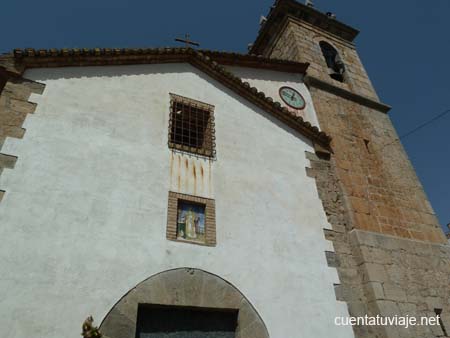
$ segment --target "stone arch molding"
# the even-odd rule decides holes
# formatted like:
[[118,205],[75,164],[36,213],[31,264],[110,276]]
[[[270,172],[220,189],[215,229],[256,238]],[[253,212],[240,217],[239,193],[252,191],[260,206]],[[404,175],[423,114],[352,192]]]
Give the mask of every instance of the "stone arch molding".
[[123,298],[118,301],[104,319],[100,327],[104,338],[135,338],[136,332],[137,312],[139,304],[150,304],[212,308],[231,309],[238,310],[238,324],[236,332],[236,338],[269,338],[266,326],[254,308],[239,290],[223,279],[213,274],[198,269],[186,268],[179,268],[159,273],[145,280],[129,291]]

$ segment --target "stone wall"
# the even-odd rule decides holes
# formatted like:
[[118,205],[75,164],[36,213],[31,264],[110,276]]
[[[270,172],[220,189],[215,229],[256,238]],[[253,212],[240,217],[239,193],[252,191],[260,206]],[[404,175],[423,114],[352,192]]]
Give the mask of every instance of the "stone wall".
[[[336,165],[334,159],[327,156],[320,156],[320,154],[307,153],[307,157],[310,161],[310,166],[307,170],[309,176],[315,178],[318,189],[320,199],[321,199],[329,222],[332,226],[332,229],[325,229],[325,238],[333,243],[334,252],[326,252],[328,265],[337,269],[340,283],[335,285],[336,300],[347,302],[349,313],[352,316],[363,315],[368,312],[367,301],[365,294],[363,279],[363,274],[361,273],[359,263],[356,258],[358,256],[357,249],[350,237],[351,221],[346,197],[340,186],[340,182],[336,174]],[[376,330],[370,328],[360,327],[353,327],[357,337],[376,337]]]
[[[18,77],[12,77],[4,72],[0,86],[0,151],[4,142],[7,137],[22,138],[26,130],[21,127],[28,113],[33,113],[36,107],[35,103],[29,102],[28,99],[31,93],[41,93],[44,89],[44,85]],[[7,154],[0,152],[0,175],[5,168],[13,169],[17,159],[13,154]],[[0,201],[5,193],[0,185]]]
[[[310,88],[321,129],[331,136],[333,153],[322,158],[308,153],[311,165],[307,173],[315,178],[319,193],[332,230],[325,230],[325,237],[333,243],[334,251],[327,253],[328,264],[337,268],[340,284],[335,286],[337,299],[346,301],[351,316],[377,315],[388,316],[435,316],[435,309],[441,309],[444,327],[450,328],[450,287],[448,282],[450,275],[450,249],[432,208],[388,116],[384,112],[353,45],[317,28],[289,18],[272,45],[266,46],[265,56],[312,63],[308,72]],[[435,337],[444,335],[440,326],[418,326],[405,329],[396,327],[354,326],[355,337]],[[347,77],[345,83],[334,81],[328,75],[318,42],[323,39],[331,43],[341,53],[347,68]]]
[[[333,138],[332,146],[336,163],[336,173],[348,198],[352,227],[401,237],[442,243],[446,241],[435,214],[411,165],[388,116],[384,113],[359,103],[355,99],[369,99],[375,105],[379,101],[353,45],[315,27],[289,18],[283,30],[275,41],[275,45],[266,47],[266,54],[270,53],[270,57],[283,58],[301,62],[311,63],[307,76],[328,84],[329,88],[323,89],[313,84],[309,87],[321,129]],[[325,63],[318,42],[325,39],[335,45],[345,62],[349,81],[342,83],[331,79],[328,75]],[[347,93],[354,98],[343,97],[343,93]]]
[[[310,164],[308,175],[315,178],[328,220],[332,226],[332,230],[325,230],[325,237],[333,243],[334,252],[326,252],[329,266],[337,268],[340,284],[335,286],[336,299],[347,302],[350,316],[377,316],[396,316],[430,317],[435,316],[435,309],[441,309],[443,326],[450,329],[450,289],[448,284],[450,273],[450,246],[396,237],[352,228],[352,217],[349,212],[349,197],[342,190],[341,181],[337,176],[336,158],[319,157],[317,154],[307,153]],[[435,337],[444,335],[440,326],[419,326],[407,328],[398,327],[354,326],[355,337]]]
[[416,326],[407,329],[402,327],[386,327],[379,331],[388,337],[439,337],[446,336],[441,327],[447,328],[445,333],[449,334],[450,324],[450,289],[449,285],[450,267],[450,246],[397,238],[390,236],[357,230],[353,230],[350,235],[351,242],[357,250],[355,258],[359,265],[367,297],[368,314],[379,314],[383,316],[408,315],[414,317],[435,317],[437,309],[442,310],[442,325]]
[[348,200],[351,212],[352,228],[356,228],[401,237],[440,243],[445,243],[445,238],[437,219],[409,160],[387,115],[338,96],[338,95],[316,88],[310,88],[312,94],[320,123],[322,129],[331,135],[333,139],[332,144],[336,166],[336,174],[339,178]]
[[[346,89],[370,98],[379,99],[353,44],[331,34],[317,28],[311,25],[292,18],[288,18],[285,23],[283,33],[279,35],[274,44],[266,49],[265,56],[269,56],[274,58],[287,59],[300,62],[309,62],[308,75],[316,77],[325,81],[331,81],[335,86]],[[345,65],[346,70],[344,83],[339,82],[331,79],[329,75],[327,66],[319,45],[319,41],[325,41],[332,45],[338,52]]]

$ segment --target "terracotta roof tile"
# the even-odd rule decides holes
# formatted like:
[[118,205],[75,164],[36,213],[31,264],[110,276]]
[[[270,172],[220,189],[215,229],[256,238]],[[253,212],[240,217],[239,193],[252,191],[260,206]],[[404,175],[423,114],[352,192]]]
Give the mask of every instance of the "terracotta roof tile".
[[326,134],[300,117],[294,114],[263,92],[254,87],[224,68],[221,64],[270,69],[291,72],[305,73],[308,64],[282,60],[268,59],[261,56],[205,50],[196,50],[189,48],[158,48],[154,49],[142,48],[133,48],[117,49],[101,48],[87,49],[53,49],[47,50],[23,49],[15,49],[12,56],[21,72],[28,68],[51,67],[78,66],[116,65],[133,64],[167,63],[186,62],[195,66],[261,108],[267,111],[286,124],[299,132],[314,142],[328,149],[331,138]]

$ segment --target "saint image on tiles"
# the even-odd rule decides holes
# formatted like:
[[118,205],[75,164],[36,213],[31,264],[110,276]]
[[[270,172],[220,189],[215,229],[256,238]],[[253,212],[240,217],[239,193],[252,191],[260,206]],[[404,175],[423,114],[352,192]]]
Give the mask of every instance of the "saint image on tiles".
[[183,201],[179,201],[178,207],[177,230],[177,238],[180,239],[205,243],[205,207],[204,205]]

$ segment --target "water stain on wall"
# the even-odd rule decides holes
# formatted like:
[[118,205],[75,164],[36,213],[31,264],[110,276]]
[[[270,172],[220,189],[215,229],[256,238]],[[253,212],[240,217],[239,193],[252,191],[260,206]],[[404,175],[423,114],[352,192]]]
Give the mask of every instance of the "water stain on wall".
[[171,154],[170,169],[170,190],[176,192],[209,198],[213,198],[212,187],[212,167],[211,160],[208,158],[197,157],[182,153],[174,152]]

